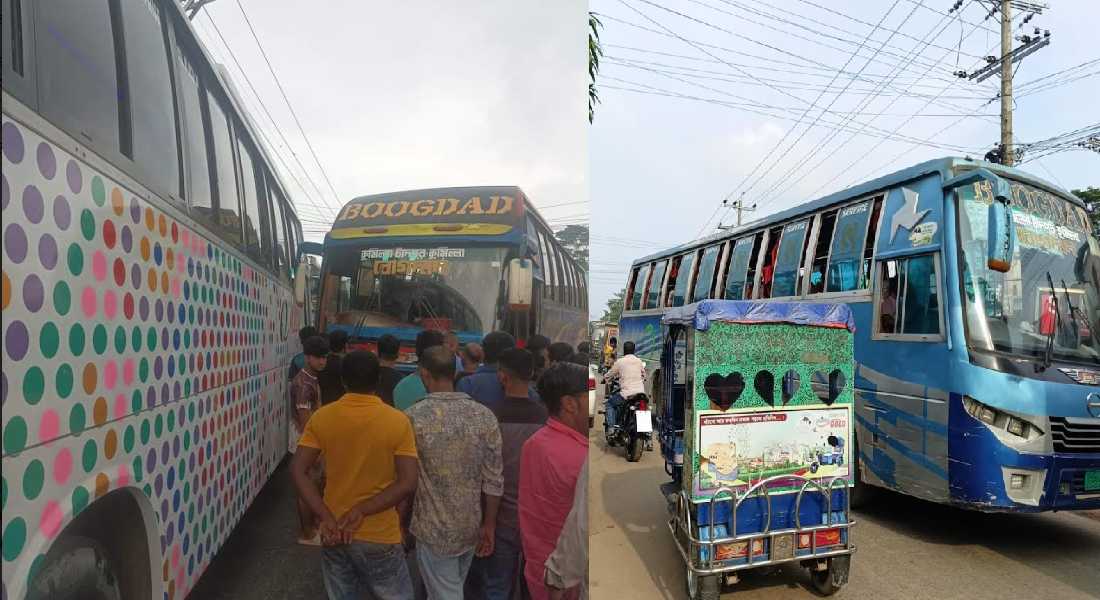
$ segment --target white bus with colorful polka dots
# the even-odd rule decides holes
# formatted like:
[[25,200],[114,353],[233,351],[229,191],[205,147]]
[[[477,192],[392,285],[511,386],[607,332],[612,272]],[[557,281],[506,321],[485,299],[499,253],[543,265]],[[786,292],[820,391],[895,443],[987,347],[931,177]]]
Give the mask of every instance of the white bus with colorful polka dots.
[[183,599],[284,455],[287,417],[285,374],[304,315],[292,283],[302,228],[253,126],[220,71],[205,52],[178,5],[166,0],[12,0],[3,2],[2,223],[2,566],[3,598]]

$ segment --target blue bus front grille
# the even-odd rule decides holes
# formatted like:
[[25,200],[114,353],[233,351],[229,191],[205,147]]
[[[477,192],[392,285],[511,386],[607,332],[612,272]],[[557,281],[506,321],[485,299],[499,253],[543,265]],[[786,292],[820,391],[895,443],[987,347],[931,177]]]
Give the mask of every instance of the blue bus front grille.
[[1050,417],[1050,425],[1054,451],[1058,453],[1100,453],[1100,422],[1094,423],[1084,423],[1080,421],[1072,422],[1068,419],[1063,417]]

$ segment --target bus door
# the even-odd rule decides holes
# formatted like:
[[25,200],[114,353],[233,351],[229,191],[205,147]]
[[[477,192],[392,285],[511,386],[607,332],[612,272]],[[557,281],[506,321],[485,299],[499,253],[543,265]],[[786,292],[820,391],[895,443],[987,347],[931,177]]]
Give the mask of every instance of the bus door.
[[682,474],[683,460],[683,440],[685,421],[685,403],[688,397],[687,346],[687,332],[684,326],[674,325],[667,328],[662,348],[659,377],[655,383],[654,400],[658,403],[657,410],[660,420],[660,442],[667,472],[678,483]]

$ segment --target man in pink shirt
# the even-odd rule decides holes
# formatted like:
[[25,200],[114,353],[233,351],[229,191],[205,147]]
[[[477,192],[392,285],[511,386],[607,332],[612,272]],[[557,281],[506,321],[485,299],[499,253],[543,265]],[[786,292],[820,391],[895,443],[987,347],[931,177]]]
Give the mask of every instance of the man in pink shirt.
[[[587,430],[588,418],[588,371],[573,363],[556,363],[546,370],[538,382],[538,392],[549,413],[547,424],[524,443],[520,460],[519,499],[520,534],[525,561],[524,574],[532,600],[548,600],[551,592],[545,582],[545,562],[554,549],[573,504],[574,494],[581,470],[587,460],[588,446]],[[563,597],[574,598],[577,590],[573,588]]]

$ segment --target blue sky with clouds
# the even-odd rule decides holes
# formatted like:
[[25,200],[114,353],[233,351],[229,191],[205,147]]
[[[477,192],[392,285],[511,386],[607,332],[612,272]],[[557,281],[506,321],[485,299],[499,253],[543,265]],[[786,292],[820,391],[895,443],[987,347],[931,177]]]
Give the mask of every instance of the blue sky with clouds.
[[[623,287],[631,260],[713,231],[716,224],[734,222],[733,212],[715,211],[730,192],[760,207],[747,221],[928,159],[951,155],[982,156],[999,141],[999,77],[978,83],[953,76],[955,70],[973,71],[1000,48],[999,15],[985,20],[990,4],[965,0],[960,11],[948,13],[953,0],[593,0],[590,9],[602,15],[604,56],[599,80],[601,101],[589,137],[592,225],[591,313],[598,318],[609,297]],[[1100,3],[1093,0],[1057,0],[1021,28],[1023,14],[1015,13],[1014,34],[1033,34],[1033,27],[1051,31],[1051,43],[1023,60],[1016,73],[1015,137],[1018,143],[1033,142],[1097,123],[1096,99],[1100,96],[1100,49],[1095,42]],[[1100,185],[1100,153],[1079,151],[1057,153],[1022,164],[1021,168],[1069,189]]]

